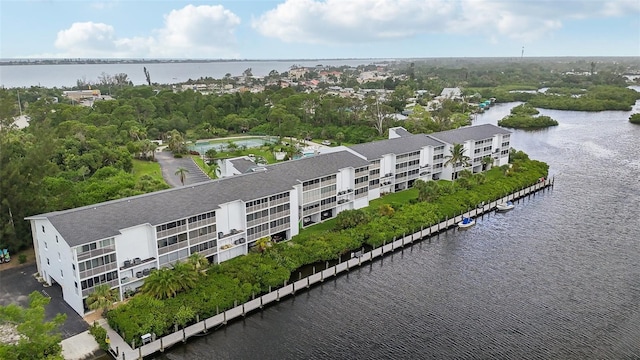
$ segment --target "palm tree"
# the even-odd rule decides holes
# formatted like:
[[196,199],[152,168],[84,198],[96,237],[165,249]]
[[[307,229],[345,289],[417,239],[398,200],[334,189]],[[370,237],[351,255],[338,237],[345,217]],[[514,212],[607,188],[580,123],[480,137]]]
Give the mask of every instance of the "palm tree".
[[433,201],[439,196],[440,192],[439,184],[434,181],[428,181],[426,182],[419,179],[414,182],[413,186],[418,189],[418,201]]
[[491,168],[493,166],[494,160],[492,157],[488,156],[487,156],[483,158],[482,159],[483,170],[487,170]]
[[114,290],[112,290],[108,284],[102,284],[96,287],[95,287],[93,292],[87,297],[86,301],[87,307],[91,310],[95,310],[102,309],[102,314],[104,315],[108,309],[114,302],[118,300],[118,297]]
[[470,158],[464,154],[465,150],[463,144],[454,144],[450,150],[451,154],[446,156],[447,160],[444,164],[444,166],[453,165],[453,172],[454,176],[451,178],[455,179],[456,167],[461,166],[465,167],[470,166]]
[[468,179],[472,177],[473,175],[473,174],[470,170],[466,169],[459,171],[459,178],[466,178]]
[[210,179],[217,179],[220,172],[220,168],[218,163],[214,160],[209,163],[209,164],[206,169],[206,172]]
[[257,240],[256,241],[256,249],[260,252],[264,252],[273,245],[270,235],[266,237],[263,237]]
[[340,145],[341,145],[345,137],[344,133],[340,132],[339,132],[335,134],[335,139],[339,146]]
[[143,285],[140,291],[160,300],[175,296],[177,292],[181,290],[180,282],[174,271],[168,268],[162,268],[158,270],[152,270],[149,276],[145,280]]
[[182,167],[180,167],[176,170],[175,175],[179,176],[181,183],[184,187],[185,181],[187,176],[185,175],[190,172],[186,169]]
[[177,282],[179,286],[178,291],[184,290],[188,290],[194,288],[197,284],[200,273],[198,269],[197,271],[191,264],[187,263],[183,263],[178,261],[173,266],[172,272],[173,272]]
[[474,175],[473,174],[473,178],[477,184],[484,184],[486,181],[486,174],[481,172],[482,173],[478,173]]
[[188,257],[186,264],[187,264],[198,274],[203,274],[207,269],[209,265],[208,261],[204,256],[199,253],[194,253]]

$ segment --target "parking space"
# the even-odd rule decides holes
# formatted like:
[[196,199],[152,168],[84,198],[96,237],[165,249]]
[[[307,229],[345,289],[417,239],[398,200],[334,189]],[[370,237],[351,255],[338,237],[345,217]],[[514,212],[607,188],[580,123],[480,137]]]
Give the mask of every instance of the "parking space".
[[36,264],[28,265],[4,270],[0,272],[0,305],[6,305],[14,303],[27,308],[29,300],[28,295],[34,291],[38,291],[42,294],[51,298],[50,302],[45,309],[45,315],[47,320],[52,319],[56,314],[61,313],[67,314],[67,318],[61,329],[63,340],[83,332],[89,329],[88,324],[62,299],[62,288],[58,285],[46,286],[38,282],[33,275],[37,272]]

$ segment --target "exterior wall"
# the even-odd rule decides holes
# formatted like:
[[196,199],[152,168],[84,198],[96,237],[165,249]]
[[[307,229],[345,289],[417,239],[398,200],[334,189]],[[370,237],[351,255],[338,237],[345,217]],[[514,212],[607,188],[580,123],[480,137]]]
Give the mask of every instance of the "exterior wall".
[[341,169],[337,174],[336,184],[337,186],[337,191],[347,190],[350,189],[354,189],[354,172],[353,168],[348,168],[346,169]]
[[231,229],[241,230],[245,230],[246,223],[245,218],[245,212],[244,203],[238,200],[236,201],[220,205],[220,209],[216,209],[216,215],[218,232],[221,232],[225,234],[229,233]]
[[[133,291],[142,286],[144,279],[152,268],[159,268],[159,257],[157,243],[156,231],[154,227],[149,224],[144,224],[138,226],[120,230],[121,235],[114,237],[115,241],[116,254],[118,271],[120,297],[124,298],[124,291]],[[136,264],[136,259],[140,259],[140,263]],[[125,261],[127,261],[128,266],[125,266]]]
[[379,198],[381,196],[380,192],[380,188],[375,188],[377,189],[369,189],[368,198],[369,201]]
[[222,262],[238,256],[246,254],[248,250],[246,239],[246,213],[245,202],[238,200],[236,201],[220,205],[220,209],[216,210],[216,220],[218,235],[218,262]]
[[221,162],[219,169],[220,173],[220,177],[228,177],[241,174],[241,172],[235,168],[233,164],[230,160],[231,159],[225,159],[225,160]]
[[494,137],[493,146],[494,149],[499,149],[499,151],[494,151],[494,166],[500,166],[508,164],[509,157],[510,143],[510,134],[499,134]]
[[353,203],[353,209],[358,209],[366,207],[369,205],[369,202],[367,197],[362,197],[364,198],[355,199]]
[[[440,177],[440,179],[445,180],[450,180],[452,179],[453,167],[450,165],[444,166],[444,162],[446,162],[446,159],[443,159],[443,165]],[[444,156],[446,157],[446,156],[451,154],[451,149],[454,145],[446,144],[445,145],[443,151]]]
[[41,220],[31,220],[32,233],[35,233],[34,242],[34,247],[38,252],[37,257],[41,263],[38,265],[39,273],[47,284],[51,285],[54,281],[61,286],[63,294],[63,298],[74,310],[80,314],[84,314],[84,310],[77,270],[76,263],[71,249],[54,227],[46,218]]
[[157,260],[158,254],[156,242],[155,228],[148,224],[144,224],[138,226],[126,229],[120,230],[121,235],[115,237],[116,245],[116,254],[118,261],[118,266],[123,266],[125,260],[130,260],[137,257],[143,259],[154,258]]
[[[301,220],[299,214],[297,210],[301,204],[300,198],[298,196],[298,190],[294,189],[289,192],[290,200],[289,205],[290,203],[290,212],[291,210],[290,218],[290,222],[289,239],[296,235],[298,235],[300,226],[299,225]],[[303,187],[300,185],[294,186],[301,189]]]

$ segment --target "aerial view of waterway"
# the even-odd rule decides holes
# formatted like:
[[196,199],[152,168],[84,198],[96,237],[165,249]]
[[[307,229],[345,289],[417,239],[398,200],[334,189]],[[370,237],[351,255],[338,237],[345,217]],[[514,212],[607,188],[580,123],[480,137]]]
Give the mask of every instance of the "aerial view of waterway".
[[[640,202],[640,127],[627,122],[631,112],[607,111],[594,113],[541,110],[559,122],[560,126],[532,132],[516,130],[511,137],[512,146],[548,163],[555,178],[555,188],[518,203],[513,211],[482,217],[476,226],[467,230],[451,230],[315,287],[202,337],[195,338],[156,357],[160,359],[559,359],[636,359],[640,358]],[[498,104],[473,122],[496,124],[516,103]]]

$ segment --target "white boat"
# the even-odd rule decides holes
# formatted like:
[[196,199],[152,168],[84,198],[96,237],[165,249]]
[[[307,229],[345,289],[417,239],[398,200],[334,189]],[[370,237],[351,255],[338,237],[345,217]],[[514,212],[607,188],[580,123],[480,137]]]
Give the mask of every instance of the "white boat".
[[514,208],[515,206],[512,201],[508,201],[505,203],[500,203],[496,205],[496,210],[502,212],[510,210]]
[[476,224],[475,219],[471,218],[463,217],[463,220],[456,225],[460,228],[467,228],[472,226]]

